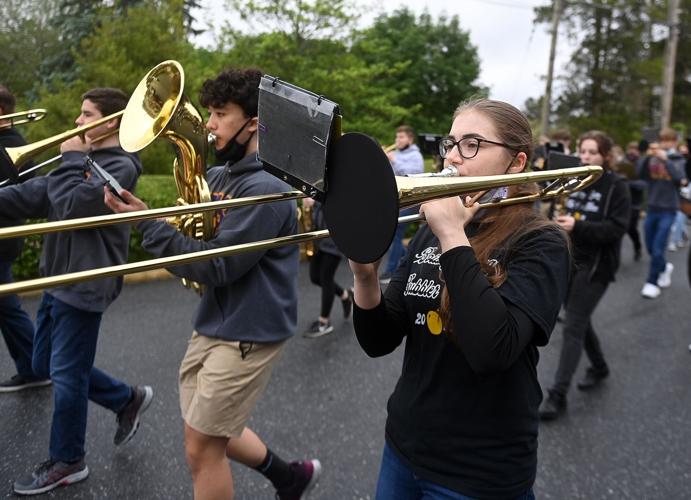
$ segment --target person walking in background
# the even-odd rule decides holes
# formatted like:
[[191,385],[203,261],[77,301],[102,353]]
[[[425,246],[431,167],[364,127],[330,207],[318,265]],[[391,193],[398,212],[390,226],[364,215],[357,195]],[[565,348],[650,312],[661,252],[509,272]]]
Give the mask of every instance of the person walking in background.
[[[310,261],[310,279],[313,284],[321,287],[321,306],[319,318],[313,322],[304,334],[305,338],[316,338],[331,333],[334,328],[329,319],[335,296],[339,298],[342,306],[344,319],[349,318],[352,310],[352,292],[339,285],[335,280],[335,274],[343,255],[330,237],[314,241],[315,247],[315,252]],[[312,219],[312,230],[326,229],[326,225],[323,211],[322,204],[310,198],[303,198],[303,207],[311,207]]]
[[640,153],[637,142],[630,142],[627,146],[627,150],[623,158],[619,160],[616,170],[627,179],[631,203],[630,215],[627,233],[634,247],[634,261],[639,261],[642,255],[642,246],[639,229],[638,229],[641,211],[645,194],[646,185],[645,181],[638,179],[636,175],[636,165],[640,157]]
[[[397,128],[395,139],[395,149],[387,154],[395,175],[400,176],[423,173],[424,171],[424,161],[419,149],[415,142],[415,132],[412,127],[404,125]],[[397,267],[405,251],[403,243],[403,240],[408,224],[399,224],[396,231],[390,247],[387,263],[384,271],[380,277],[381,282],[385,284],[389,282],[392,274]],[[417,208],[411,207],[401,211],[400,216],[411,215],[417,213]]]
[[640,293],[643,297],[651,299],[657,298],[661,293],[661,289],[671,286],[671,277],[674,267],[666,258],[666,254],[670,231],[679,208],[679,187],[688,183],[684,173],[685,159],[676,151],[677,137],[676,131],[666,127],[659,132],[660,143],[650,143],[648,155],[641,159],[637,166],[638,177],[646,182],[648,187],[647,213],[644,225],[646,247],[651,258],[647,280]]
[[570,194],[565,205],[566,212],[556,216],[555,221],[571,236],[572,248],[575,265],[565,306],[565,316],[561,353],[553,384],[540,408],[540,418],[544,420],[556,419],[565,412],[567,405],[567,394],[584,348],[591,364],[578,388],[584,391],[593,388],[609,375],[609,369],[592,323],[592,315],[615,275],[619,264],[621,240],[628,226],[630,214],[630,196],[625,180],[610,168],[612,140],[600,131],[590,131],[580,137],[578,143],[579,156],[583,165],[600,165],[606,170],[597,181],[583,190]]

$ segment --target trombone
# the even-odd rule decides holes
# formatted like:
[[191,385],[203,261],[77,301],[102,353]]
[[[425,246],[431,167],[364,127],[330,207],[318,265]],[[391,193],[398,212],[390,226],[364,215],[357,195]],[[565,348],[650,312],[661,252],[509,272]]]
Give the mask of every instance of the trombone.
[[[39,170],[46,166],[51,164],[61,159],[63,154],[59,154],[34,166],[30,168],[19,171],[17,178],[20,179],[30,174],[35,171]],[[113,130],[102,135],[92,141],[92,143],[98,142],[114,135],[118,133],[118,130]],[[9,178],[1,182],[0,183],[0,187],[1,187],[11,182]]]
[[[22,146],[9,148],[0,148],[0,154],[10,166],[9,170],[1,172],[12,182],[17,182],[20,174],[18,172],[23,165],[35,156],[61,143],[70,138],[78,135],[83,136],[87,131],[97,127],[111,120],[118,118],[124,114],[124,110],[122,110],[99,119],[83,126],[72,129],[57,135]],[[116,132],[113,132],[99,137],[97,140],[101,140]],[[45,162],[40,166],[46,166]],[[55,161],[57,157],[50,160]]]
[[[40,120],[44,118],[47,113],[47,110],[42,108],[38,108],[36,109],[32,109],[25,111],[2,115],[0,115],[0,122],[8,120],[10,121],[10,126],[13,126],[28,123],[32,123]],[[20,118],[16,121],[15,118]]]
[[[436,198],[458,196],[501,187],[547,181],[548,185],[535,193],[481,203],[481,207],[488,208],[555,198],[584,188],[596,181],[602,174],[602,166],[583,166],[550,171],[474,177],[449,177],[449,173],[427,174],[425,178],[396,177],[399,209],[416,205]],[[322,239],[331,236],[326,229],[254,242],[131,263],[0,285],[0,296],[15,293],[39,290],[94,279],[119,276],[132,273],[175,266],[194,262]],[[307,196],[298,190],[288,192],[142,211],[5,228],[0,228],[0,239],[59,231],[100,227],[106,225],[177,215],[301,198]],[[411,222],[424,219],[421,215],[399,217],[398,222]]]

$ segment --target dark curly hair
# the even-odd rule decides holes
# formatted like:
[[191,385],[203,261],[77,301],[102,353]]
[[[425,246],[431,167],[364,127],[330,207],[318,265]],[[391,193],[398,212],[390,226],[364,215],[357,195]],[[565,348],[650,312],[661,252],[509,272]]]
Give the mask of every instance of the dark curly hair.
[[222,107],[229,102],[236,104],[242,108],[246,116],[253,117],[258,116],[258,105],[259,85],[263,72],[256,68],[239,69],[229,68],[221,73],[215,78],[204,81],[200,92],[199,99],[202,106]]

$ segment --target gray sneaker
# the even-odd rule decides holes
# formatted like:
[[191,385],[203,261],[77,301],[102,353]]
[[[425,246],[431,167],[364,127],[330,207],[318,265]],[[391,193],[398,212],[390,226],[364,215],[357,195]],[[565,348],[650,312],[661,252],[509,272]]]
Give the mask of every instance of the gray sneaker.
[[303,337],[308,338],[317,338],[331,333],[334,329],[330,322],[324,324],[317,320],[312,323],[310,327],[303,335]]
[[114,445],[121,445],[129,441],[135,434],[139,426],[140,420],[140,416],[147,410],[151,403],[153,398],[153,389],[149,386],[138,386],[133,388],[133,394],[130,401],[117,415],[116,419],[118,426],[114,439]]
[[15,481],[13,488],[15,493],[19,495],[38,495],[52,490],[61,486],[66,486],[83,480],[88,477],[89,471],[83,458],[75,463],[71,464],[64,462],[49,460],[39,465],[37,469],[31,473]]

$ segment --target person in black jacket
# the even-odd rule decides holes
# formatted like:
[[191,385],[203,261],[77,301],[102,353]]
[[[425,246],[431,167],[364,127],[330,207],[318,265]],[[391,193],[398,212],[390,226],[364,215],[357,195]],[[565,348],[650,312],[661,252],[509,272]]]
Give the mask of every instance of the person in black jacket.
[[[31,365],[34,329],[33,324],[27,313],[22,309],[20,300],[17,295],[0,296],[0,330],[16,367],[17,373],[7,380],[0,382],[0,392],[11,392],[34,387],[45,386],[51,383],[49,378],[37,377],[34,373]],[[9,283],[13,281],[12,266],[15,259],[21,254],[24,240],[21,238],[0,240],[0,283]],[[17,130],[13,128],[10,120],[0,120],[0,146],[4,148],[23,146],[27,143]],[[0,86],[0,115],[15,113],[15,98],[7,88]],[[24,219],[9,216],[0,216],[0,226],[5,227],[23,225]],[[0,171],[4,169],[14,169],[14,165],[6,164]],[[4,158],[0,156],[0,162],[6,162]],[[4,177],[0,174],[0,181],[5,181]]]
[[[566,292],[570,262],[567,237],[557,225],[532,210],[532,203],[478,210],[477,204],[468,209],[457,196],[425,203],[420,208],[428,223],[418,231],[383,295],[377,276],[378,263],[364,264],[350,262],[355,282],[354,328],[361,347],[371,357],[387,355],[406,340],[402,373],[387,405],[386,440],[375,498],[437,499],[442,498],[532,499],[537,463],[538,408],[542,397],[536,374],[537,347],[547,344]],[[449,136],[440,142],[440,152],[447,166],[454,166],[461,176],[494,175],[523,172],[529,162],[533,146],[530,124],[521,112],[507,103],[482,99],[464,103],[456,110]],[[509,194],[537,191],[537,186],[533,184],[507,188]]]
[[[343,255],[330,237],[315,241],[315,252],[310,261],[310,281],[321,288],[321,308],[319,318],[312,323],[303,337],[316,338],[331,333],[334,329],[329,318],[335,296],[339,298],[342,306],[344,319],[350,316],[352,308],[352,291],[345,289],[335,281],[335,274]],[[312,208],[312,230],[327,229],[322,204],[309,197],[302,200],[304,207]]]
[[605,171],[601,178],[584,190],[573,193],[567,199],[564,213],[556,216],[556,222],[570,234],[575,264],[568,297],[565,306],[565,318],[561,354],[554,382],[540,410],[541,419],[550,420],[559,417],[566,409],[566,396],[584,348],[591,364],[584,378],[577,386],[582,390],[588,390],[598,385],[610,373],[597,336],[592,324],[592,314],[615,276],[619,264],[621,241],[628,228],[631,204],[629,190],[625,179],[611,170],[609,165],[612,140],[601,131],[589,131],[579,138],[578,149],[582,164],[590,165],[602,165]]

